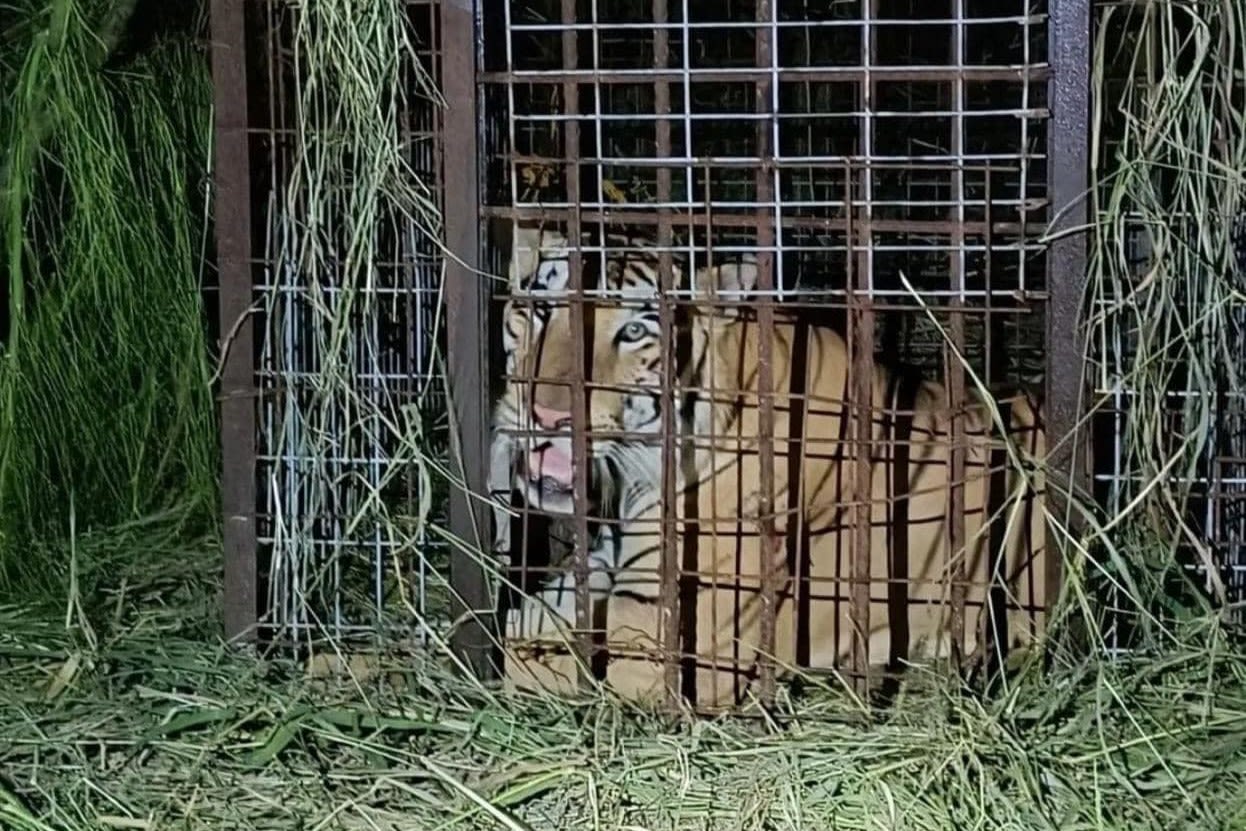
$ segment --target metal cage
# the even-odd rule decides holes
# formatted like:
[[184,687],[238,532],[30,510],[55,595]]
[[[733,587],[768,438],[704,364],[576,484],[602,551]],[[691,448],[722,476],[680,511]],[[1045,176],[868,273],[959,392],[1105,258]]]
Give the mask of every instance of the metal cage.
[[[653,444],[662,456],[652,646],[645,653],[669,698],[697,694],[697,588],[708,580],[695,553],[702,530],[724,520],[741,536],[744,506],[764,556],[744,579],[767,609],[786,601],[806,610],[815,589],[805,516],[783,504],[787,453],[811,454],[821,438],[801,424],[820,403],[808,368],[775,378],[786,344],[774,328],[795,321],[838,332],[851,381],[829,407],[839,412],[843,549],[831,587],[846,628],[878,622],[922,593],[898,554],[907,538],[870,539],[877,506],[854,495],[870,483],[870,458],[892,471],[913,463],[912,415],[895,396],[888,406],[863,406],[874,371],[946,389],[946,455],[945,551],[965,546],[966,403],[976,391],[1041,390],[1049,469],[1065,480],[1045,495],[1060,515],[1063,488],[1086,486],[1109,513],[1121,502],[1128,334],[1096,357],[1095,386],[1084,390],[1080,337],[1087,214],[1091,0],[478,0],[473,4],[404,0],[420,63],[442,88],[444,104],[409,95],[400,139],[411,170],[431,184],[444,218],[443,247],[393,215],[376,226],[377,257],[355,319],[333,356],[348,379],[331,395],[322,390],[326,346],[313,327],[315,314],[340,302],[339,261],[313,275],[294,266],[302,208],[284,202],[300,153],[291,39],[301,6],[282,0],[214,0],[211,6],[216,128],[217,313],[224,358],[221,377],[226,634],[304,643],[314,636],[392,638],[448,625],[457,650],[477,672],[507,672],[497,637],[512,614],[553,579],[573,588],[572,639],[537,646],[578,653],[600,677],[616,655],[589,607],[603,528],[623,529],[621,518],[589,507],[598,485],[586,456],[608,438],[587,429],[601,385],[590,340],[569,340],[563,378],[571,423],[573,512],[543,513],[493,478],[490,445],[502,433],[518,445],[542,438],[530,423],[492,430],[489,408],[507,388],[535,391],[539,376],[502,370],[502,303],[534,310],[542,300],[480,274],[507,274],[515,228],[557,228],[567,240],[568,292],[561,296],[575,333],[627,300],[602,289],[602,277],[642,252],[661,291],[654,310],[666,352],[654,395],[671,401],[682,365],[675,350],[697,308],[748,319],[757,329],[757,388],[710,390],[710,395],[754,395],[757,433],[780,441],[757,443],[752,492],[726,517],[691,515],[676,486],[683,444],[700,441],[668,406]],[[1240,598],[1243,466],[1240,396],[1222,389],[1202,465],[1189,481],[1188,522],[1220,556],[1223,583]],[[737,650],[727,660],[765,700],[774,698],[785,640],[797,668],[809,664],[809,633],[798,612],[788,631],[769,613],[759,616],[749,658]],[[981,591],[999,609],[1004,597],[945,561],[949,632],[978,619],[965,597]],[[698,274],[749,260],[759,281],[745,299],[696,296]],[[446,485],[428,493],[400,437],[376,428],[416,416],[422,451],[450,473]],[[860,632],[834,635],[852,647],[829,667],[868,680],[889,674]],[[397,539],[382,532],[414,502],[429,502],[455,546],[420,531]],[[514,590],[497,594],[487,550],[499,517],[486,502],[500,487],[516,515],[500,520],[504,574]],[[1062,578],[1054,555],[1030,581],[1050,597]],[[903,526],[905,498],[881,498],[889,527]],[[1085,391],[1100,403],[1091,430],[1077,430]],[[1112,619],[1111,646],[1126,643],[1128,614]],[[333,453],[306,440],[331,435]],[[994,618],[985,639],[1007,635]]]
[[[975,388],[1042,390],[1047,435],[1071,433],[1081,393],[1080,351],[1074,329],[1082,297],[1085,245],[1076,235],[1039,237],[1084,224],[1088,144],[1089,0],[483,0],[475,4],[409,0],[410,18],[447,105],[418,102],[409,114],[413,166],[436,182],[449,258],[394,219],[378,232],[387,256],[351,341],[355,390],[392,416],[418,400],[436,451],[460,482],[449,487],[444,511],[454,548],[423,538],[394,551],[368,524],[351,522],[399,451],[376,432],[323,414],[313,427],[342,433],[329,478],[358,484],[322,488],[325,465],[300,458],[297,427],[306,426],[321,348],[306,328],[308,308],[333,298],[282,259],[281,243],[298,225],[276,209],[294,151],[286,42],[297,6],[277,0],[214,1],[212,11],[217,117],[217,206],[220,319],[231,345],[221,374],[227,632],[305,637],[316,631],[374,636],[398,619],[389,602],[386,569],[397,563],[417,586],[449,583],[444,608],[417,603],[424,619],[454,620],[453,643],[479,672],[499,669],[496,635],[523,595],[506,591],[499,609],[480,552],[489,549],[490,406],[506,383],[498,340],[506,284],[480,277],[480,270],[504,275],[515,225],[558,227],[569,241],[569,308],[574,330],[620,299],[597,289],[599,277],[634,248],[616,234],[645,239],[661,289],[657,315],[668,346],[701,298],[694,296],[697,269],[752,258],[759,283],[744,303],[716,300],[725,313],[752,315],[759,332],[759,435],[783,434],[808,453],[818,442],[799,423],[819,402],[799,389],[818,380],[801,371],[795,390],[776,383],[774,326],[793,317],[839,332],[850,356],[849,389],[832,404],[846,433],[829,443],[850,449],[842,495],[870,484],[869,452],[912,460],[912,408],[865,406],[875,368],[947,389],[948,511],[945,549],[962,547],[966,429],[962,405]],[[590,346],[573,337],[569,388],[577,511],[545,517],[515,499],[507,578],[523,591],[563,573],[577,576],[574,647],[599,676],[611,650],[589,631],[590,540],[618,517],[589,515],[586,454],[599,438],[586,430],[594,393]],[[690,619],[701,574],[689,541],[717,518],[680,515],[673,469],[683,435],[667,407],[657,442],[663,454],[657,643],[651,652],[669,697],[696,692],[697,637]],[[918,594],[890,543],[885,558],[869,532],[874,512],[905,509],[846,499],[842,569],[830,583],[845,627],[863,627]],[[768,609],[785,598],[807,606],[815,589],[798,512],[779,513],[787,449],[763,440],[757,450],[756,536],[775,552],[750,579]],[[781,668],[772,656],[786,638],[799,665],[812,649],[798,620],[790,634],[769,613],[761,616],[749,682],[772,700]],[[973,626],[964,597],[980,589],[948,559],[950,626]],[[848,633],[851,654],[828,669],[877,677],[869,639]],[[1085,455],[1064,443],[1048,459],[1076,480]],[[1048,557],[1044,572],[1029,578],[1049,596],[1060,579],[1058,557]],[[679,361],[669,348],[657,396],[671,398]],[[449,397],[427,393],[445,385],[432,357],[443,344]],[[870,569],[881,556],[890,572],[880,582]],[[447,327],[435,328],[438,293]],[[409,479],[395,498],[415,500]],[[1038,620],[1043,603],[1021,610]],[[878,423],[892,438],[871,438]]]
[[[482,4],[483,214],[492,219],[485,263],[505,274],[510,227],[556,227],[569,241],[569,312],[573,354],[565,374],[575,456],[574,513],[550,517],[516,499],[509,551],[513,583],[528,591],[572,573],[576,579],[576,648],[600,676],[608,646],[591,636],[589,545],[600,524],[619,524],[619,517],[587,515],[590,493],[588,414],[595,384],[591,344],[575,336],[597,311],[621,303],[600,282],[610,265],[631,256],[619,233],[644,238],[652,252],[664,349],[673,351],[698,268],[748,254],[757,264],[758,284],[747,300],[758,330],[758,388],[758,434],[798,436],[797,402],[813,379],[792,377],[792,388],[773,387],[774,322],[791,314],[839,329],[852,356],[839,445],[872,449],[851,452],[858,487],[871,483],[871,454],[890,453],[888,465],[920,453],[902,439],[880,442],[861,433],[881,421],[890,431],[913,415],[902,406],[866,407],[874,367],[902,365],[948,389],[949,480],[964,478],[966,427],[957,415],[979,381],[992,390],[1045,384],[1046,434],[1069,433],[1080,392],[1080,351],[1073,328],[1081,298],[1084,251],[1076,238],[1043,244],[1049,223],[1075,225],[1084,217],[1089,11],[1087,2],[834,0],[699,2],[695,0],[526,0]],[[702,527],[742,517],[691,517],[674,506],[677,442],[714,439],[680,433],[664,409],[662,551],[654,616],[662,621],[650,655],[662,664],[667,695],[695,694],[697,587],[712,579],[688,552]],[[851,543],[833,588],[845,627],[864,627],[919,592],[895,550],[871,553],[872,505],[858,498],[844,520]],[[748,576],[765,609],[782,600],[807,608],[814,580],[792,541],[802,521],[776,512],[775,459],[787,453],[762,440],[757,451],[756,535],[787,556],[761,559],[761,573]],[[775,618],[762,612],[748,674],[765,700],[775,693]],[[952,628],[965,627],[967,576],[947,560]],[[948,552],[964,546],[963,488],[952,484],[946,538]],[[869,639],[848,634],[852,656],[834,669],[870,675]],[[1057,556],[1035,580],[1052,596],[1060,578]],[[661,400],[674,400],[673,361],[664,364]],[[508,379],[533,391],[537,378],[519,373]],[[889,573],[880,580],[870,563],[886,557]],[[808,632],[790,652],[808,658]],[[522,441],[540,441],[541,429],[528,424]],[[1056,449],[1052,461],[1069,464],[1070,448]],[[508,298],[518,306],[539,301],[521,295]],[[737,398],[747,390],[714,390]],[[561,648],[550,638],[539,649]]]
[[[1223,368],[1197,380],[1177,360],[1168,365],[1174,371],[1160,386],[1146,393],[1152,407],[1161,398],[1159,422],[1170,427],[1169,438],[1132,447],[1131,420],[1152,412],[1138,405],[1140,394],[1134,372],[1147,361],[1139,356],[1139,324],[1146,316],[1129,292],[1143,285],[1156,263],[1150,242],[1154,230],[1140,214],[1129,214],[1117,229],[1103,228],[1104,247],[1119,249],[1121,268],[1128,276],[1116,285],[1104,281],[1092,295],[1086,314],[1094,319],[1089,375],[1091,474],[1094,499],[1109,519],[1119,518],[1139,492],[1150,485],[1150,473],[1139,469],[1138,453],[1166,459],[1179,454],[1188,462],[1166,478],[1163,489],[1177,495],[1172,504],[1183,508],[1182,529],[1176,529],[1175,517],[1163,516],[1175,532],[1163,562],[1147,561],[1147,553],[1126,542],[1122,548],[1132,554],[1146,577],[1160,576],[1159,584],[1140,589],[1141,593],[1158,590],[1164,599],[1127,597],[1113,576],[1092,575],[1089,583],[1104,607],[1104,643],[1110,656],[1128,652],[1136,645],[1140,618],[1154,611],[1148,604],[1191,600],[1190,588],[1170,569],[1175,563],[1211,598],[1216,599],[1215,576],[1225,591],[1225,619],[1240,622],[1246,587],[1244,488],[1243,402],[1231,369]],[[1121,145],[1127,115],[1111,105],[1132,87],[1153,85],[1158,64],[1133,63],[1129,48],[1105,51],[1100,82],[1105,103],[1098,114],[1100,170],[1114,171],[1124,156]],[[1095,4],[1096,35],[1101,44],[1132,44],[1145,53],[1159,55],[1153,32],[1140,25],[1141,11],[1104,2]],[[1239,216],[1211,219],[1226,223],[1233,256],[1228,277],[1239,283],[1246,272],[1246,220]],[[1195,419],[1189,414],[1203,406],[1207,415],[1198,458],[1190,458],[1180,449]],[[1228,311],[1229,351],[1238,355],[1244,347],[1242,309],[1234,303]],[[1176,207],[1167,204],[1175,230],[1209,220],[1184,218]],[[1112,175],[1100,176],[1101,204],[1109,204]],[[1202,299],[1189,298],[1191,309],[1206,305]],[[1213,561],[1218,574],[1208,574],[1208,560]],[[1239,78],[1234,95],[1240,96],[1243,88]]]

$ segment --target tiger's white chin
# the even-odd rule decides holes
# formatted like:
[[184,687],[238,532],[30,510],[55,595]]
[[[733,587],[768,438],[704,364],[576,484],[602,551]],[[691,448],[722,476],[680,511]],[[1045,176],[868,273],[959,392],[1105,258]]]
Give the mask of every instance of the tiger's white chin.
[[574,501],[573,492],[553,486],[547,481],[538,483],[526,482],[524,490],[527,504],[533,509],[546,513],[570,515],[574,514]]

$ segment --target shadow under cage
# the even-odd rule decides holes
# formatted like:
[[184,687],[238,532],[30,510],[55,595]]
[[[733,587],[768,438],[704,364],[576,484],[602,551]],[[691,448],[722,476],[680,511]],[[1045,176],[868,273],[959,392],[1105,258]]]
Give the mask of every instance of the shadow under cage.
[[[1053,80],[1049,3],[930,0],[518,0],[482,3],[483,213],[489,219],[485,264],[502,276],[491,313],[496,384],[489,488],[498,505],[495,547],[512,584],[499,608],[507,683],[571,689],[595,676],[626,695],[692,702],[703,711],[734,707],[754,695],[772,701],[783,678],[839,672],[869,688],[913,662],[949,661],[956,667],[995,666],[1040,634],[1060,580],[1059,555],[1047,537],[1041,462],[1052,434],[1072,428],[1081,356],[1074,328],[1083,272],[1075,243],[1043,244],[1054,204],[1071,204],[1085,186],[1085,52],[1066,48],[1065,126],[1081,124],[1081,135],[1050,136]],[[1063,7],[1064,45],[1087,34],[1088,6],[1051,1]]]

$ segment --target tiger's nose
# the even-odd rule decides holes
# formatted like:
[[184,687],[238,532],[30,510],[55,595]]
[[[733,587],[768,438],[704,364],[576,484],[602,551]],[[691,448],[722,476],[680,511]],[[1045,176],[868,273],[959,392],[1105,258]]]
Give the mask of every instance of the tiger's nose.
[[551,430],[569,428],[572,420],[571,413],[566,411],[546,407],[533,401],[532,410],[535,421],[542,429]]

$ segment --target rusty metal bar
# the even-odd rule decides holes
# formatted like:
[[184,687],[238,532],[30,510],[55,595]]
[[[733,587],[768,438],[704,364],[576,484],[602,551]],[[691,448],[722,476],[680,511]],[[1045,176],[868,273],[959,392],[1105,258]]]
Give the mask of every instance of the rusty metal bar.
[[[532,575],[539,574],[542,570],[531,565],[532,546],[530,542],[543,531],[549,533],[556,516],[535,511],[527,500],[517,499],[512,492],[512,506],[521,508],[520,521],[518,583],[522,592],[530,588]],[[516,102],[514,84],[506,83],[507,138],[505,145],[512,154],[517,145],[516,124],[512,115],[515,111]],[[501,34],[505,42],[505,64],[508,69],[513,68],[515,60],[514,47],[511,36],[512,16],[512,4],[502,3],[503,28]],[[520,401],[533,402],[538,367],[534,363],[522,379],[507,377],[507,382],[521,380],[524,385]],[[520,414],[521,438],[525,443],[535,438],[532,412],[529,406]],[[508,202],[514,204],[519,201],[519,178],[511,175]],[[536,320],[536,299],[528,294],[523,304],[530,319]],[[509,562],[513,570],[516,562],[515,549],[516,545],[512,536],[510,543]],[[529,327],[527,349],[538,347],[532,340],[533,330]],[[534,513],[545,522],[542,528],[535,527],[533,521]],[[517,229],[520,216],[514,216],[511,223],[512,233]],[[537,228],[543,228],[546,217],[537,215]],[[539,259],[540,238],[538,234],[537,244],[538,250],[532,254]],[[487,21],[482,13],[480,20],[483,25]],[[481,212],[489,210],[486,206],[481,205]]]
[[[776,629],[778,606],[777,543],[774,512],[775,488],[774,446],[775,439],[773,359],[774,315],[772,293],[779,280],[776,274],[774,254],[770,250],[775,244],[774,216],[772,207],[769,212],[762,210],[758,217],[757,289],[762,293],[757,303],[758,349],[758,425],[760,488],[757,511],[759,520],[761,563],[760,653],[758,659],[759,697],[764,706],[773,702],[776,689]],[[757,154],[763,161],[757,172],[757,202],[775,202],[773,157],[779,152],[772,139],[778,124],[774,120],[776,90],[772,73],[757,81],[755,87],[755,112],[771,114],[771,120],[757,122]],[[772,0],[758,0],[756,7],[755,56],[758,68],[774,68],[773,24],[776,12]]]
[[[1005,330],[1001,316],[1009,310],[1008,305],[1001,308],[995,305],[993,262],[994,256],[994,237],[989,228],[993,210],[995,189],[992,170],[987,167],[984,188],[988,229],[984,241],[986,252],[984,267],[986,330],[987,341],[984,358],[986,363],[985,376],[986,383],[993,388],[1003,379],[1007,363],[1004,351]],[[1000,483],[996,481],[998,476],[1003,476],[1002,484],[1006,490],[1009,465],[1006,457],[1002,459],[1003,470],[997,472],[994,463],[1002,454],[993,448],[985,463],[984,516],[991,516],[999,495]],[[1007,517],[999,517],[1000,527],[988,534],[988,554],[991,570],[988,575],[988,594],[996,581],[996,567],[1000,561],[1007,563],[1003,534]],[[985,640],[988,632],[993,637],[1002,630],[988,621],[979,633],[980,641],[993,651],[995,644]],[[1033,605],[1034,569],[1028,569],[1028,580],[1031,591],[1028,602]],[[1018,531],[1028,534],[1027,528]],[[1009,417],[1005,422],[1006,427],[1010,421]],[[1006,416],[1011,410],[1004,410]]]
[[[852,438],[854,470],[852,493],[851,550],[852,586],[850,615],[854,630],[852,654],[858,689],[864,692],[869,689],[870,663],[870,605],[872,582],[871,543],[872,521],[872,482],[871,457],[873,382],[874,316],[870,293],[872,279],[870,211],[867,194],[862,211],[865,219],[854,226],[853,239],[859,247],[856,257],[849,257],[849,262],[854,263],[849,283],[852,290],[849,295],[851,324],[850,363],[850,406],[845,408],[844,417],[852,419]],[[868,171],[862,170],[860,186],[863,193],[869,193]]]
[[[860,245],[850,297],[854,307],[851,313],[850,382],[853,407],[853,457],[854,461],[851,562],[853,575],[851,613],[854,630],[852,655],[857,688],[866,694],[870,686],[871,581],[872,483],[871,457],[873,381],[874,319],[872,305],[873,263],[873,185],[872,168],[866,164],[861,170],[861,193],[863,221],[855,227],[849,243]],[[867,159],[873,155],[873,120],[870,115],[874,107],[876,77],[873,66],[876,53],[876,34],[873,22],[877,15],[877,0],[863,2],[862,52],[865,71],[861,85],[861,110],[867,114],[861,121],[860,154]]]
[[[598,209],[541,205],[538,214],[546,219],[563,218],[576,211],[584,221],[606,223],[624,221],[629,224],[651,226],[660,223],[656,212],[662,209],[645,206],[645,210]],[[877,233],[922,233],[950,235],[958,229],[951,220],[899,220],[877,219],[872,226]],[[958,227],[967,234],[981,235],[988,231],[1004,235],[1037,235],[1045,229],[1045,225],[1038,223],[1022,225],[1015,222],[999,221],[989,228],[979,221],[967,221]],[[847,230],[849,220],[845,218],[785,216],[779,224],[784,229],[800,229],[830,232]],[[750,213],[727,214],[714,213],[714,227],[733,228],[753,228],[758,217],[755,211]],[[524,219],[533,217],[539,209],[535,206],[518,208],[490,207],[482,209],[483,216],[511,219]],[[704,214],[695,214],[686,218],[691,227],[707,227]],[[1039,250],[1040,245],[1027,243],[1027,248]]]
[[[958,667],[963,665],[964,658],[966,599],[966,562],[965,505],[966,447],[965,424],[966,386],[964,368],[956,355],[965,355],[965,319],[962,311],[951,311],[948,323],[952,349],[944,349],[950,417],[949,482],[947,517],[948,554],[952,580],[950,632],[951,658]],[[954,251],[951,258],[952,288],[960,294],[958,306],[963,306],[966,278],[964,213],[965,175],[959,164],[953,175],[953,186],[956,196],[955,221],[958,227],[953,236]],[[964,80],[961,74],[953,84],[952,110],[958,114],[953,118],[952,154],[959,160],[963,154],[964,134]],[[958,67],[964,64],[964,0],[955,0],[956,20],[952,35],[952,59]]]
[[220,343],[224,352],[220,386],[224,571],[223,595],[225,636],[230,640],[254,640],[260,613],[260,598],[256,519],[257,497],[255,467],[257,453],[254,324],[240,322],[248,316],[251,303],[252,215],[248,115],[246,33],[246,3],[242,0],[212,0],[210,10],[215,123],[215,230],[219,276],[218,313],[222,338],[235,331],[232,341]]
[[487,331],[489,290],[486,279],[473,272],[480,263],[481,245],[479,215],[480,178],[477,67],[477,16],[472,3],[443,2],[439,4],[443,90],[447,105],[443,112],[441,182],[458,184],[443,189],[445,244],[458,259],[446,258],[443,289],[447,326],[447,382],[457,430],[452,431],[455,452],[466,489],[451,488],[448,503],[448,520],[453,542],[450,550],[451,619],[461,621],[450,637],[452,645],[469,668],[483,678],[496,673],[493,602],[486,577],[484,560],[491,548],[487,503],[473,495],[488,493],[489,404],[488,353],[480,334]]
[[[662,550],[659,573],[660,593],[661,636],[664,649],[664,681],[668,702],[675,708],[684,694],[695,700],[695,681],[681,691],[681,656],[684,651],[696,653],[695,633],[689,649],[685,650],[681,640],[680,587],[682,580],[677,542],[677,487],[680,461],[676,452],[675,394],[673,388],[676,373],[674,326],[674,307],[671,301],[673,259],[670,251],[673,235],[669,208],[659,208],[656,239],[659,247],[659,318],[663,351],[661,410],[662,449],[663,453],[661,518]],[[654,110],[659,116],[656,127],[656,152],[659,157],[671,156],[671,99],[669,82],[656,81]],[[659,72],[667,67],[670,53],[669,30],[664,26],[669,16],[667,0],[653,0],[654,40],[654,69]],[[671,201],[672,179],[670,167],[657,168],[658,202],[665,204]]]
[[[681,83],[687,78],[696,83],[762,83],[776,80],[781,83],[796,82],[863,82],[867,76],[883,82],[929,82],[953,79],[957,73],[957,68],[933,66],[917,68],[878,66],[868,68],[844,66],[809,69],[786,67],[775,73],[753,69],[693,68],[687,71],[613,70],[488,72],[480,74],[484,83],[533,83],[562,84],[566,83],[623,84],[664,82]],[[1043,80],[1049,77],[1048,71],[1042,66],[1024,67],[965,67],[964,76],[970,82],[1015,81],[1026,79]],[[1060,0],[1052,0],[1053,6]]]
[[[812,164],[827,165],[842,164],[850,161],[861,167],[904,172],[943,171],[949,167],[947,156],[911,156],[898,159],[893,156],[879,156],[864,158],[856,154],[855,155],[786,156],[771,159],[771,167],[781,169],[805,169]],[[712,165],[716,167],[755,169],[760,159],[755,156],[696,155],[687,152],[683,157],[677,157],[674,163],[683,164]],[[989,153],[985,154],[965,154],[965,159],[980,164],[989,162],[997,172],[1021,172],[1021,165],[1001,165],[1000,160],[1021,161],[1046,158],[1042,153],[1029,155]],[[621,161],[638,168],[656,168],[670,165],[672,160],[648,156],[641,157],[607,156],[581,156],[581,164],[607,164]],[[503,157],[515,163],[528,164],[544,164],[561,162],[562,158],[530,154],[514,153]],[[632,205],[650,211],[654,206],[650,203]],[[624,210],[629,205],[610,203],[614,207]],[[808,204],[826,207],[827,203],[818,201]],[[732,201],[732,205],[748,205],[753,203]],[[494,206],[493,210],[512,210],[502,206]],[[884,200],[877,200],[876,205],[889,204]],[[800,206],[799,200],[787,204]],[[529,205],[526,210],[533,210],[536,205]],[[910,200],[903,200],[900,204],[910,204]]]
[[[1048,186],[1052,215],[1052,232],[1058,235],[1049,248],[1047,275],[1050,297],[1047,310],[1046,425],[1049,438],[1048,469],[1065,477],[1072,489],[1088,486],[1087,455],[1077,434],[1083,387],[1083,350],[1079,329],[1087,265],[1087,243],[1083,231],[1088,221],[1090,89],[1091,0],[1051,0],[1048,37],[1048,60],[1051,68],[1048,97],[1052,117],[1048,129]],[[1053,604],[1059,594],[1064,562],[1049,537],[1045,578],[1047,604]],[[1071,526],[1076,516],[1050,482],[1046,491],[1051,512]]]
[[[718,497],[716,482],[711,478],[710,487],[711,514],[709,523],[711,556],[709,581],[711,592],[708,627],[710,634],[709,642],[712,697],[718,701],[721,694],[719,674],[721,664],[719,654],[720,646],[719,637],[721,621],[719,604],[720,588],[723,580],[716,554],[720,541],[717,511]],[[713,454],[717,455],[722,437],[719,433],[716,419],[709,419],[709,436],[694,436],[691,445],[708,441]],[[694,529],[685,539],[684,564],[695,566],[699,541],[698,530]],[[711,367],[708,373],[708,388],[701,392],[716,401],[720,393],[716,380],[716,374]],[[705,228],[714,228],[714,218],[711,201],[707,200],[704,205]],[[695,582],[691,579],[687,602],[690,606],[696,603],[695,589],[704,576],[698,573]],[[714,172],[707,163],[704,168],[704,188],[707,195],[711,190]],[[707,257],[712,266],[714,260],[712,233],[707,235]],[[738,696],[740,691],[739,673],[732,673],[732,692]],[[733,645],[733,670],[738,668],[738,642]],[[695,627],[697,616],[685,608],[689,624]],[[703,292],[700,299],[708,305],[712,296]],[[685,131],[685,143],[691,147],[691,131]],[[711,318],[709,324],[713,338],[713,326],[720,325]],[[736,531],[740,529],[740,518],[736,516]],[[689,447],[686,452],[695,453],[695,448]],[[681,390],[681,394],[688,394],[692,390]],[[717,464],[712,455],[711,464]],[[685,50],[685,66],[688,60]],[[738,590],[732,594],[738,598]]]
[[[573,571],[576,583],[576,652],[586,667],[591,666],[594,651],[588,553],[589,536],[588,521],[589,401],[585,383],[588,378],[593,336],[586,326],[584,307],[581,218],[577,210],[568,217],[570,318],[573,335],[573,371],[571,387],[574,533]],[[573,119],[566,122],[563,135],[564,178],[568,199],[576,204],[581,196],[579,159],[580,149],[579,123]],[[561,40],[563,68],[574,71],[578,66],[577,32],[571,28],[563,29]],[[578,84],[573,75],[564,84],[562,89],[564,114],[573,115],[579,112]],[[563,25],[576,23],[576,0],[561,0],[561,16]],[[580,684],[589,685],[592,680],[590,673],[580,672]]]

